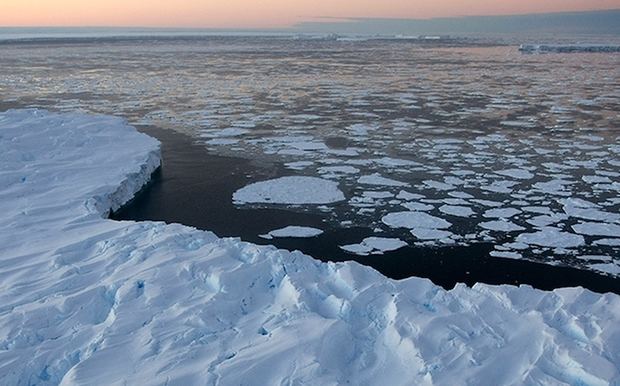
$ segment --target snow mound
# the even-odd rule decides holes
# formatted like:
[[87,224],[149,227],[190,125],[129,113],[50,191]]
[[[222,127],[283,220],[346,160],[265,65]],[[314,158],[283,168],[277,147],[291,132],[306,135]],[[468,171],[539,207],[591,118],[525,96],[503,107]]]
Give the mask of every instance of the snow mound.
[[470,289],[460,284],[448,292],[424,279],[388,280],[372,269],[353,263],[322,263],[300,253],[253,245],[177,224],[106,220],[104,215],[133,196],[159,164],[159,143],[138,133],[117,118],[29,111],[0,112],[0,384],[76,385],[81,384],[387,384],[391,385],[470,384],[615,384],[620,378],[620,296],[596,294],[581,288],[541,291],[526,287],[477,285]]
[[339,183],[315,177],[289,176],[270,180],[253,183],[238,190],[233,194],[233,202],[240,204],[265,203],[278,204],[327,204],[341,201],[345,199],[344,195],[338,187]]

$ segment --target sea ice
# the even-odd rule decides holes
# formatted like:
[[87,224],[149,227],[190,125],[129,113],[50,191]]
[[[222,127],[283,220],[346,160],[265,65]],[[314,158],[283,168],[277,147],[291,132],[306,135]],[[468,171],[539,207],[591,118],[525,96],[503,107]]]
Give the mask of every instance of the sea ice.
[[384,177],[377,173],[374,174],[362,176],[358,179],[358,183],[363,184],[370,185],[387,186],[402,187],[410,185],[404,182]]
[[238,204],[255,203],[286,204],[298,205],[299,204],[327,204],[341,201],[345,199],[344,195],[338,187],[338,183],[320,178],[299,176],[291,176],[253,183],[236,191],[233,195],[233,201]]
[[452,224],[445,220],[428,214],[423,212],[406,211],[404,212],[397,212],[388,214],[381,219],[383,223],[393,228],[405,228],[412,229],[416,228],[439,229],[449,228]]
[[443,205],[442,206],[438,208],[441,212],[449,215],[461,217],[469,217],[475,215],[475,212],[469,207],[465,206]]
[[298,226],[288,226],[283,228],[271,231],[267,235],[271,238],[287,238],[291,237],[300,238],[307,238],[316,237],[324,232],[320,229],[310,227]]
[[[619,379],[617,338],[620,331],[620,295],[597,294],[579,287],[542,291],[525,286],[458,285],[447,291],[425,279],[389,280],[371,268],[354,263],[322,263],[303,254],[259,246],[177,224],[108,220],[107,214],[130,200],[143,186],[160,163],[159,144],[117,118],[27,110],[0,113],[0,305],[0,385],[138,384],[151,383],[186,384],[375,384],[379,385],[448,384],[613,384]],[[384,247],[389,242],[374,240],[369,244]],[[610,272],[614,266],[592,266]],[[434,226],[450,226],[427,219]]]
[[407,246],[407,243],[397,238],[368,237],[368,238],[363,239],[361,243],[342,246],[340,248],[346,251],[359,255],[378,254],[382,254],[385,252],[396,250],[401,248]]
[[532,233],[523,233],[518,236],[516,240],[518,242],[533,245],[555,248],[574,248],[582,245],[586,242],[583,237],[572,233],[564,232],[556,228],[543,228],[542,230]]
[[483,222],[477,225],[485,229],[500,232],[511,232],[522,231],[526,229],[507,220],[497,220],[493,221]]

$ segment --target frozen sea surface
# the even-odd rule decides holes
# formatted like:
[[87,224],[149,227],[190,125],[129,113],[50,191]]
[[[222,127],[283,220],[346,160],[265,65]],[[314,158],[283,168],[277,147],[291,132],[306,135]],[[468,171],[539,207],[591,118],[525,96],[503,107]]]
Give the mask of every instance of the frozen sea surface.
[[[0,112],[0,302],[0,383],[49,385],[110,384],[280,384],[284,383],[425,385],[430,384],[616,384],[620,378],[620,295],[595,293],[577,287],[545,292],[526,287],[477,285],[472,288],[460,285],[448,292],[424,279],[391,280],[357,263],[322,263],[300,253],[253,245],[181,225],[156,222],[109,221],[106,213],[132,198],[159,165],[159,144],[117,118],[76,114],[56,114],[38,110]],[[395,241],[372,239],[365,244],[380,249]]]
[[[263,165],[286,165],[286,172],[254,180],[230,199],[247,209],[263,208],[330,215],[330,228],[355,227],[376,230],[374,236],[399,238],[411,245],[425,244],[432,248],[444,248],[446,244],[467,246],[479,243],[502,244],[508,254],[520,234],[536,234],[552,226],[574,242],[534,244],[517,251],[523,259],[590,270],[600,261],[586,261],[578,256],[606,256],[619,265],[620,187],[620,93],[617,82],[620,55],[609,51],[583,54],[522,55],[516,46],[492,46],[475,42],[357,41],[293,40],[262,37],[214,37],[188,40],[117,41],[106,44],[58,42],[54,43],[3,44],[0,58],[2,103],[24,106],[42,106],[63,111],[79,110],[120,115],[134,124],[153,125],[189,134],[211,154],[246,158]],[[440,231],[418,226],[404,233],[382,222],[383,217],[404,211],[423,212],[453,225]],[[281,177],[322,179],[322,185],[296,184],[293,192],[285,193],[291,184],[274,184]],[[246,200],[236,200],[240,194],[253,192]],[[361,243],[367,234],[348,242]],[[318,201],[313,192],[326,196]]]

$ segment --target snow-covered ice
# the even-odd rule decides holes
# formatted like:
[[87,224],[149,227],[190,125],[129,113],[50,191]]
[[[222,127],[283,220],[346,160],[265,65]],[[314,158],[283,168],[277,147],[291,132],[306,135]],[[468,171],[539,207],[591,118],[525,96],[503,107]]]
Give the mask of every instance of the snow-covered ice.
[[315,177],[295,176],[289,176],[270,180],[257,182],[244,187],[236,191],[233,195],[233,201],[240,204],[251,203],[292,204],[327,204],[345,200],[344,194],[339,190],[337,182],[327,180]]
[[[0,384],[76,385],[81,384],[429,384],[616,384],[620,378],[620,297],[613,294],[596,294],[581,288],[568,288],[547,292],[521,286],[458,285],[449,292],[421,278],[393,281],[357,263],[322,263],[300,253],[250,244],[176,224],[107,220],[106,214],[133,197],[159,164],[159,143],[137,132],[117,118],[27,110],[0,114]],[[438,229],[448,226],[431,221]],[[557,239],[558,233],[544,235]]]
[[315,237],[323,233],[323,230],[311,227],[299,226],[288,226],[283,228],[275,230],[270,231],[267,235],[264,235],[265,238],[286,238],[290,237],[299,238],[308,238]]
[[378,254],[399,249],[408,245],[407,243],[397,238],[368,237],[362,240],[362,242],[358,244],[352,244],[341,246],[340,248],[346,251],[359,255]]
[[516,239],[517,242],[536,245],[545,247],[560,248],[574,248],[583,245],[585,242],[584,238],[580,235],[564,232],[556,228],[548,227],[533,233],[521,233]]
[[416,228],[437,229],[442,229],[449,228],[452,224],[445,220],[428,214],[424,212],[406,211],[402,212],[396,212],[385,215],[382,219],[383,223],[393,228],[407,228],[412,229]]

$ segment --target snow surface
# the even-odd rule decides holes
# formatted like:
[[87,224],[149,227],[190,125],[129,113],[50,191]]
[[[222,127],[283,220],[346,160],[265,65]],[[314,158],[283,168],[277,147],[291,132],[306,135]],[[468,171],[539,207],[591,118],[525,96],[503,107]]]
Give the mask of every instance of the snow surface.
[[545,292],[528,287],[476,285],[472,289],[460,284],[448,292],[424,279],[389,280],[370,268],[353,263],[322,263],[300,253],[249,244],[233,238],[219,239],[214,234],[175,224],[107,220],[105,214],[132,198],[159,164],[159,143],[137,132],[118,118],[28,111],[0,112],[0,385],[165,384],[387,384],[391,385],[470,384],[617,384],[620,380],[620,297],[613,294],[596,294],[578,287]]
[[257,182],[244,187],[236,191],[233,195],[233,201],[238,204],[257,203],[286,204],[327,204],[341,201],[345,199],[344,195],[338,187],[339,183],[315,177],[289,176],[270,180]]

